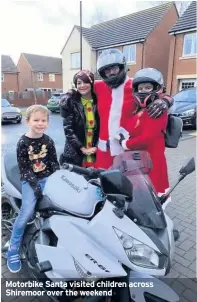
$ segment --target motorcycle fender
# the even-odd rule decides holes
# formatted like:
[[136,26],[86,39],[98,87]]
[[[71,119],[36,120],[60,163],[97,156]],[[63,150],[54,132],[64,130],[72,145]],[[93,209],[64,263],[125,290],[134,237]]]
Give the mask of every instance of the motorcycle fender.
[[180,301],[179,297],[176,292],[172,289],[166,284],[160,280],[149,275],[143,274],[142,274],[138,272],[131,271],[129,277],[129,289],[131,298],[136,302],[147,302],[144,296],[146,292],[147,293],[153,296],[154,298],[161,299],[167,302],[178,302]]

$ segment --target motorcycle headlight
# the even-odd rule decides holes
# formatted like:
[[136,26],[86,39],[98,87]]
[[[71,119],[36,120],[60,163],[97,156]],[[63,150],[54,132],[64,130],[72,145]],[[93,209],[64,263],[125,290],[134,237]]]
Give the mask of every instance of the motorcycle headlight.
[[159,257],[156,251],[148,246],[139,241],[134,238],[115,228],[114,227],[115,232],[119,239],[124,249],[129,260],[129,261],[138,266],[154,269],[157,269],[159,265]]
[[182,113],[180,114],[183,116],[192,116],[194,114],[195,110],[196,109],[191,109],[186,111],[185,111]]

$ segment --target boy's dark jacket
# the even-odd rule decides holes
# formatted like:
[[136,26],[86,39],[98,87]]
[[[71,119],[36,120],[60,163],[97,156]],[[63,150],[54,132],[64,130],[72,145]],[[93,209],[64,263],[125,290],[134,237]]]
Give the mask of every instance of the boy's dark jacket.
[[[60,113],[63,118],[63,124],[66,140],[63,154],[60,157],[60,165],[64,162],[80,165],[82,164],[83,158],[84,156],[80,149],[81,147],[85,147],[86,141],[86,119],[84,110],[83,105],[81,102],[81,95],[73,89],[67,92],[62,98],[60,105]],[[92,92],[93,100],[93,109],[95,117],[95,129],[93,139],[93,147],[97,146],[99,135],[99,117],[97,109],[97,102],[96,95]]]

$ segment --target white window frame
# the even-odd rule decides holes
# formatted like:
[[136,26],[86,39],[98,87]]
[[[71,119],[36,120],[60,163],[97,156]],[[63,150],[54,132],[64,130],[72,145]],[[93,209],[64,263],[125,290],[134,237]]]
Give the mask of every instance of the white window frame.
[[[183,90],[182,85],[182,84],[186,83],[185,84],[189,83],[193,83],[194,81],[194,86],[192,87],[197,87],[197,79],[193,78],[189,79],[181,79],[179,82],[179,91]],[[186,87],[185,89],[187,89]]]
[[37,73],[37,81],[41,81],[42,83],[43,79],[43,73]]
[[[133,64],[136,63],[136,44],[130,44],[132,45],[127,45],[123,46],[123,52],[126,58],[128,64],[131,63]],[[130,50],[132,49],[134,49],[134,58],[131,58],[131,54]],[[128,54],[129,54],[127,58],[127,54],[126,49],[127,49],[129,50]]]
[[[197,37],[196,33],[188,33],[190,34],[185,34],[184,36],[183,47],[183,51],[182,56],[185,57],[195,56],[197,51],[196,49],[196,53],[194,50],[195,40],[197,44]],[[192,41],[191,52],[190,54],[185,54],[185,44],[188,38],[189,38],[192,37]]]
[[53,73],[49,73],[49,82],[55,82],[55,74]]
[[1,82],[4,82],[4,73],[1,73]]
[[79,69],[80,67],[80,52],[74,52],[76,53],[71,53],[70,56],[71,69]]

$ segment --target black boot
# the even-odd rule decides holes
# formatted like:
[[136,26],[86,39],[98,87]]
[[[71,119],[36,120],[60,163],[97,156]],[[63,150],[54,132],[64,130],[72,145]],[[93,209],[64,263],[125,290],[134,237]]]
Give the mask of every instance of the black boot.
[[180,234],[178,230],[177,229],[173,229],[174,240],[175,242],[180,238]]

